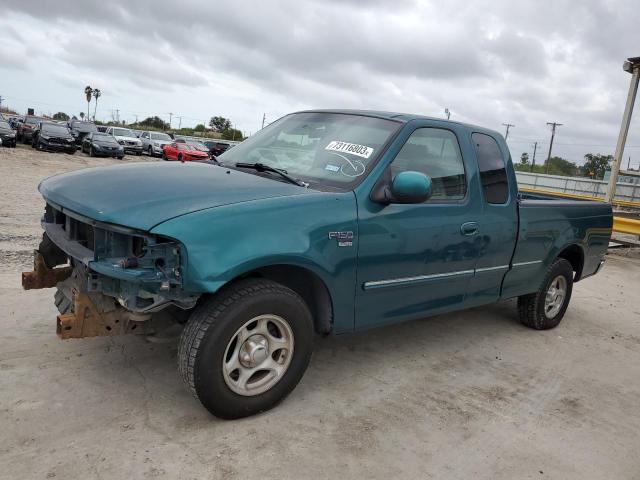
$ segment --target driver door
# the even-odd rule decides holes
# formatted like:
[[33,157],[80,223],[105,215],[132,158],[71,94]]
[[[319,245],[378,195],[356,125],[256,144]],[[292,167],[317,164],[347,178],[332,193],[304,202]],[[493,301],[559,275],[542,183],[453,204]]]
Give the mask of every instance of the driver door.
[[432,179],[433,191],[431,198],[422,203],[384,205],[373,202],[368,198],[358,206],[359,222],[358,236],[359,240],[357,278],[355,324],[357,329],[373,327],[445,311],[463,303],[482,242],[476,222],[480,212],[476,189],[469,185],[470,176],[456,134],[450,129],[425,127],[415,129],[388,168],[391,178],[401,171],[416,171],[424,173]]

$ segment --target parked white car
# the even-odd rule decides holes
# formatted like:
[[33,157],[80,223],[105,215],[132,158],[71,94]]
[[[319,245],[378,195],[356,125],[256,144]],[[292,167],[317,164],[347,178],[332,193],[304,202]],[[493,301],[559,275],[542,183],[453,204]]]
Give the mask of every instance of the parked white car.
[[141,155],[143,150],[142,142],[131,129],[120,127],[108,127],[105,132],[115,137],[119,144],[123,146],[125,153],[134,153],[137,155]]
[[142,142],[143,151],[152,157],[157,156],[161,156],[163,151],[162,147],[173,142],[173,140],[167,133],[152,131],[143,131],[139,137]]

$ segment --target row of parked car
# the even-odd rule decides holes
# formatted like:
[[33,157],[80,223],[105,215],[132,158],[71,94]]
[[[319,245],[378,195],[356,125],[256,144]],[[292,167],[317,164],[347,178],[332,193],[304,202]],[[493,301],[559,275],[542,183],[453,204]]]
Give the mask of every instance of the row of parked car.
[[96,126],[94,123],[75,119],[69,122],[58,122],[40,117],[27,115],[23,118],[15,117],[8,119],[0,118],[0,141],[4,146],[15,147],[18,140],[37,149],[52,151],[63,151],[72,155],[78,149],[92,156],[108,156],[121,159],[127,154],[143,155],[143,153],[153,157],[161,157],[166,160],[178,160],[182,161],[207,159],[217,157],[236,144],[235,142],[188,137],[174,136],[164,132],[135,130],[124,127],[104,126]]

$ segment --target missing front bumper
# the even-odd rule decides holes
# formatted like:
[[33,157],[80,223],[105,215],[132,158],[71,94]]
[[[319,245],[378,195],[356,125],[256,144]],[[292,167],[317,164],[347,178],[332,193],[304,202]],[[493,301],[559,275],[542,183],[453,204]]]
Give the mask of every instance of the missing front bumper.
[[127,333],[144,333],[145,322],[150,319],[151,315],[141,315],[135,314],[115,305],[113,310],[105,311],[93,302],[87,294],[73,291],[73,312],[58,315],[56,325],[56,333],[62,339],[123,335]]
[[73,268],[69,266],[54,268],[48,268],[42,255],[38,250],[34,250],[34,269],[30,272],[22,272],[22,285],[24,290],[50,288],[55,287],[57,283],[65,280],[71,275]]

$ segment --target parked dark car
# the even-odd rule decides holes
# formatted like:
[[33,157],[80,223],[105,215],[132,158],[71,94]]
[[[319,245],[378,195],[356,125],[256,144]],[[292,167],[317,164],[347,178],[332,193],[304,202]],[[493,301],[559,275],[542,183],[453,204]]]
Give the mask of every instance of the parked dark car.
[[107,132],[108,126],[97,126],[97,131],[103,133]]
[[69,124],[69,128],[75,140],[76,145],[80,148],[83,144],[83,139],[90,133],[99,131],[94,123],[85,121],[77,120],[72,120]]
[[4,120],[0,120],[0,138],[2,146],[7,147],[16,147],[16,132],[13,130],[8,122]]
[[110,134],[99,132],[91,132],[85,136],[80,149],[85,153],[88,153],[91,157],[98,156],[105,156],[116,157],[121,160],[125,154],[123,146],[119,144],[115,138]]
[[201,142],[208,147],[210,154],[216,157],[220,155],[230,148],[230,144],[224,142],[214,141],[208,141]]
[[37,130],[39,123],[45,120],[41,117],[26,115],[23,122],[19,122],[17,132],[17,138],[25,144],[31,144],[33,139],[33,132]]
[[74,138],[66,125],[52,122],[40,122],[37,129],[32,134],[33,138],[32,147],[40,150],[59,151],[63,151],[69,154],[74,154],[76,150]]

